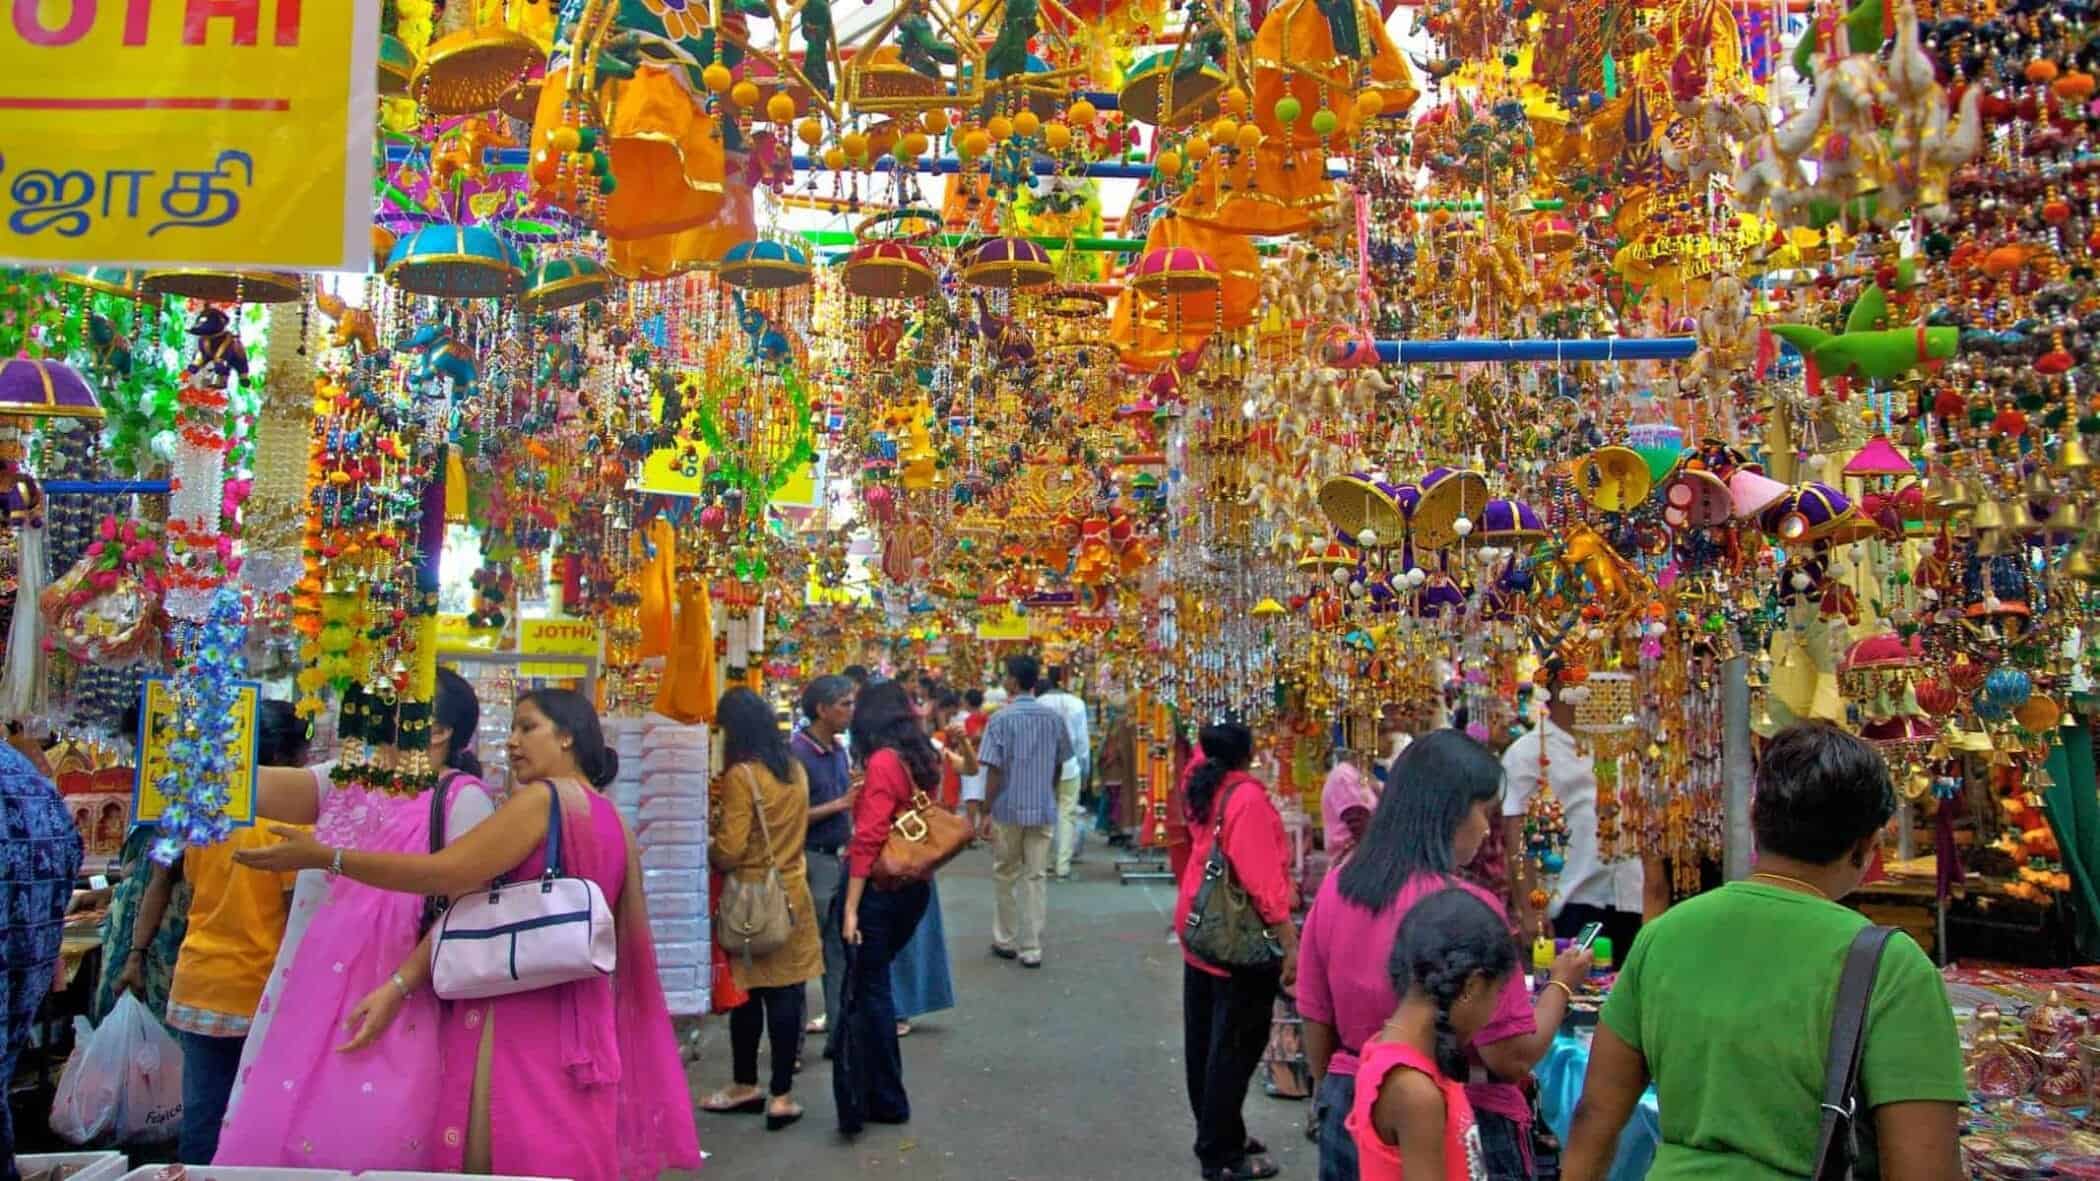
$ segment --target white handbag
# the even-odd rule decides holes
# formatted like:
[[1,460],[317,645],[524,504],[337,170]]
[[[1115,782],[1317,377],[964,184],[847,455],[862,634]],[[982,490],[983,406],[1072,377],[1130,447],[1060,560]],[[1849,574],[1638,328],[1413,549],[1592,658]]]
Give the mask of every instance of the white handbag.
[[561,857],[561,815],[558,789],[550,785],[550,813],[546,841],[546,869],[537,879],[493,883],[489,889],[460,897],[438,923],[432,949],[432,985],[437,996],[450,1001],[502,996],[610,974],[616,965],[616,936],[609,906],[596,881],[563,875]]

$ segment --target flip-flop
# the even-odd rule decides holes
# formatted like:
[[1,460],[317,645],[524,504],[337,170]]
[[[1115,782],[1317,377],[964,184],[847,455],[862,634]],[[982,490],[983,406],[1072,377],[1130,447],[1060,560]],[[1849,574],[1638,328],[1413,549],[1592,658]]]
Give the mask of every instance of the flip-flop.
[[803,1032],[807,1034],[820,1034],[826,1031],[828,1016],[820,1016],[806,1022]]
[[765,1113],[766,1128],[769,1132],[781,1130],[799,1121],[805,1115],[805,1109],[798,1104],[790,1113],[777,1113],[768,1108]]
[[911,1023],[907,1021],[898,1021],[896,1024],[896,1036],[900,1038],[909,1036],[913,1030]]
[[742,1101],[733,1101],[726,1098],[724,1092],[719,1091],[701,1101],[700,1111],[718,1114],[758,1114],[765,1110],[767,1103],[765,1096],[761,1094]]

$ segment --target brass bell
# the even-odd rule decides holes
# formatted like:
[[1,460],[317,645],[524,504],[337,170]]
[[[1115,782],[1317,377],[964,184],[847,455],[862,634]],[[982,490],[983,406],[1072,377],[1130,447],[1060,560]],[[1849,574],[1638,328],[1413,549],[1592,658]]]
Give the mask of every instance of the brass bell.
[[1976,501],[1962,485],[1945,474],[1934,476],[1929,480],[1924,494],[1926,500],[1944,513],[1954,513],[1974,508]]
[[2053,467],[2060,472],[2076,472],[2085,470],[2093,466],[2093,461],[2082,444],[2081,435],[2072,432],[2060,447]]
[[1979,534],[2004,528],[2007,524],[2007,520],[1997,500],[1977,495],[1972,502],[1977,506],[1972,521],[1972,528]]
[[2001,530],[1995,527],[1985,530],[1979,530],[1975,539],[1974,552],[1977,557],[1994,557],[2003,553]]
[[2090,556],[2084,549],[2074,549],[2062,569],[2064,574],[2071,578],[2089,583],[2100,580],[2100,565],[2096,565]]
[[2016,495],[2002,501],[1999,506],[1999,513],[2005,528],[2014,533],[2023,534],[2035,532],[2039,527],[2032,514],[2024,496]]
[[2043,525],[2043,530],[2053,535],[2057,534],[2082,532],[2084,527],[2081,517],[2070,498],[2063,498],[2057,502],[2053,510]]
[[2045,500],[2054,495],[2055,488],[2046,471],[2038,466],[2029,473],[2024,489],[2031,500]]

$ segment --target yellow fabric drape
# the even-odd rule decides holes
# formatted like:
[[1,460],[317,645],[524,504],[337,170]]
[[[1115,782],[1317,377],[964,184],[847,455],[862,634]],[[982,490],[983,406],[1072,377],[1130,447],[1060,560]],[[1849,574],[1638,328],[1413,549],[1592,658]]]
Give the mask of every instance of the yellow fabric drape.
[[459,524],[470,523],[467,479],[460,450],[457,446],[447,447],[444,476],[445,518],[448,523]]
[[640,576],[638,620],[640,635],[639,655],[643,659],[668,656],[672,650],[675,633],[674,599],[675,595],[676,532],[669,522],[659,518],[651,523],[649,539],[654,548],[654,556],[643,565]]
[[683,724],[714,722],[716,670],[711,600],[704,580],[688,584],[681,595],[674,639],[655,706],[656,712]]

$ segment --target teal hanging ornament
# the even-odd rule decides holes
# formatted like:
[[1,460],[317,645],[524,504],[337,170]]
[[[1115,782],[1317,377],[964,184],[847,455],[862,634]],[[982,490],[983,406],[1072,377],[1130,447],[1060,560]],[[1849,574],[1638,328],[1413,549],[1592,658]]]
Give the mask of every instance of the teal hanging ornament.
[[1614,57],[1608,54],[1603,58],[1602,69],[1603,91],[1607,100],[1615,99],[1619,95],[1618,74]]

